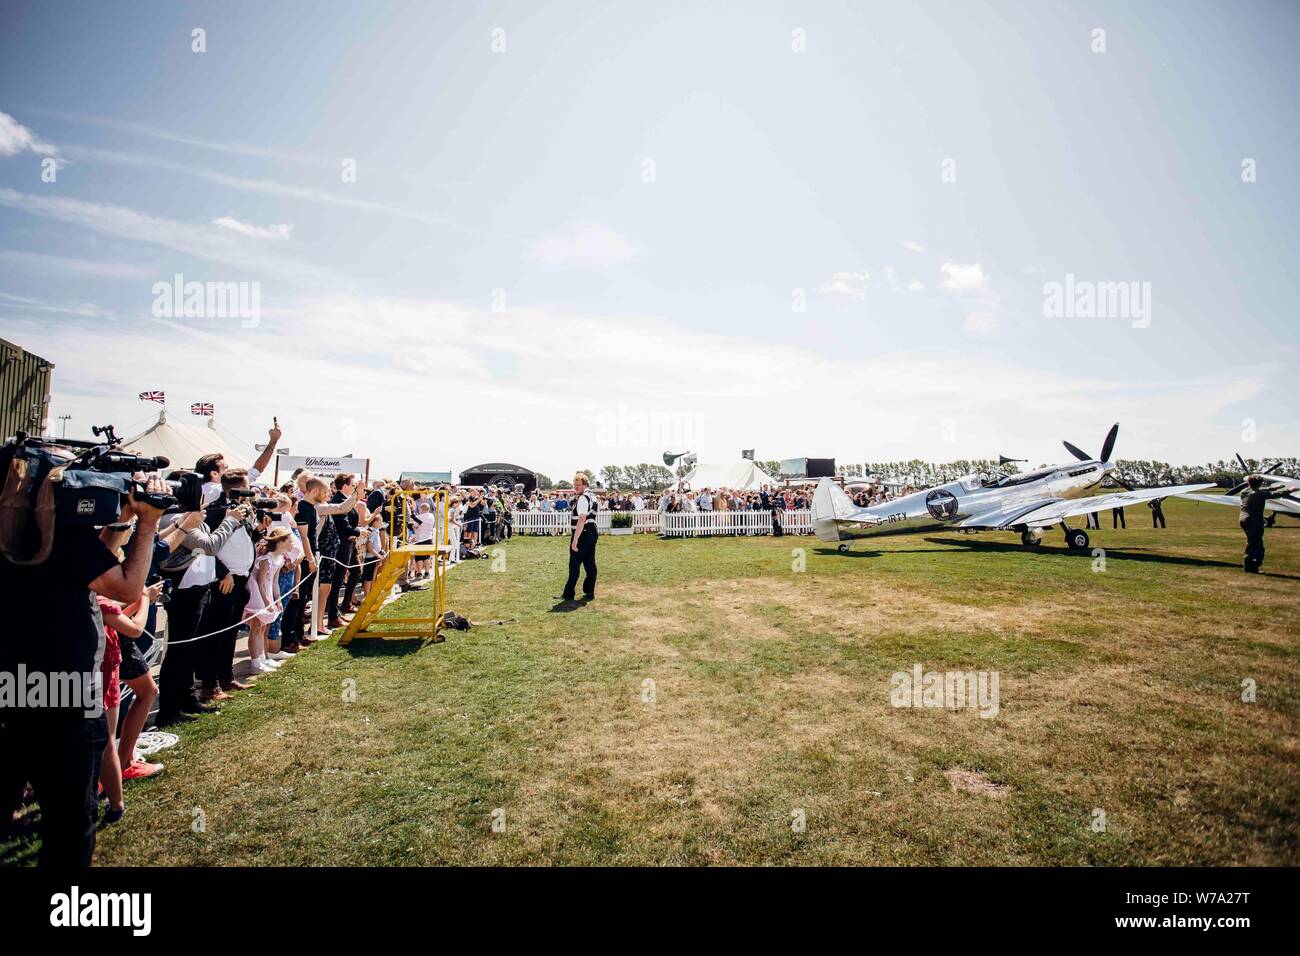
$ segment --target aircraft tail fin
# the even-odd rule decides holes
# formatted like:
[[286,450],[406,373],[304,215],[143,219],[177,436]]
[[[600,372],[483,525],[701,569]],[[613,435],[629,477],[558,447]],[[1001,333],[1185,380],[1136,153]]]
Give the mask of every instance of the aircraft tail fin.
[[819,481],[814,494],[812,514],[814,532],[819,539],[830,542],[839,541],[841,536],[835,521],[849,518],[856,509],[848,495],[830,478],[824,477]]

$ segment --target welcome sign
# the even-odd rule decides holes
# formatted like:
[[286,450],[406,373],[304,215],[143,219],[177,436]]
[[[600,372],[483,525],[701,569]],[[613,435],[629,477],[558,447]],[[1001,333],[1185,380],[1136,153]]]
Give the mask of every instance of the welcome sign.
[[369,466],[369,458],[347,458],[319,456],[277,455],[275,459],[278,471],[291,471],[298,468],[304,468],[316,474],[327,477],[339,473],[368,474]]

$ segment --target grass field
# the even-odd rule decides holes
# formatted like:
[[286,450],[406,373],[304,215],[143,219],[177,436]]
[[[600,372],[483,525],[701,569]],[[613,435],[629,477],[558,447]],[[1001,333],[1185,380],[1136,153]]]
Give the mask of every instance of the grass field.
[[[1268,534],[1267,574],[1247,577],[1238,569],[1243,540],[1230,509],[1172,501],[1168,531],[1145,529],[1146,509],[1133,509],[1128,531],[1093,533],[1107,563],[1066,552],[1056,531],[1038,553],[1022,550],[1017,536],[938,534],[873,539],[845,558],[812,539],[602,539],[600,596],[592,605],[567,613],[551,610],[565,570],[561,539],[517,539],[503,546],[504,574],[488,560],[461,565],[449,575],[449,606],[475,620],[512,619],[515,623],[452,633],[444,644],[318,645],[215,715],[185,727],[163,778],[130,787],[126,821],[102,833],[96,861],[107,864],[1300,864],[1300,527],[1286,518]],[[999,714],[890,706],[891,673],[923,668],[998,672]],[[1256,702],[1242,702],[1245,679],[1256,682]],[[355,680],[356,702],[342,701],[346,679]],[[806,571],[795,573],[796,548],[805,549]]]

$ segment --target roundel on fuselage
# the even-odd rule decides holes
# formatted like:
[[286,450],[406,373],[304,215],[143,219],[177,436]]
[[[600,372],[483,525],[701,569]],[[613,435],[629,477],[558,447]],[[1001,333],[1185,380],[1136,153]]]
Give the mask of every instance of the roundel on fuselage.
[[935,520],[946,521],[955,518],[958,512],[958,502],[954,495],[944,489],[934,489],[926,496],[926,509]]

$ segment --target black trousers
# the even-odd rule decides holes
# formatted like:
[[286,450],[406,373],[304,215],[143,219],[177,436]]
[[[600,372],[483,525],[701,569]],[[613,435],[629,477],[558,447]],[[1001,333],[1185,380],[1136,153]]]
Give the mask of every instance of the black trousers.
[[578,540],[577,550],[570,548],[568,579],[562,595],[563,599],[572,600],[577,596],[575,590],[580,570],[584,571],[583,592],[588,597],[594,597],[597,576],[596,553],[598,534],[594,528],[584,530]]
[[[322,620],[323,624],[338,619],[339,609],[339,601],[341,594],[347,587],[353,571],[345,567],[355,561],[355,551],[354,542],[350,538],[340,542],[334,556],[337,563],[333,570],[333,585],[326,600],[326,616]],[[350,587],[355,588],[354,582]]]
[[1153,510],[1152,514],[1153,528],[1166,528],[1165,516],[1161,510]]
[[306,603],[310,600],[313,589],[315,572],[308,572],[305,561],[301,567],[303,574],[297,590],[286,603],[281,629],[282,641],[289,643],[295,643],[304,636]]
[[1245,549],[1243,566],[1246,571],[1256,572],[1261,567],[1265,557],[1264,534],[1265,525],[1262,519],[1257,521],[1253,520],[1241,526],[1247,540]]
[[363,578],[365,570],[362,560],[363,556],[359,551],[354,543],[350,548],[351,552],[348,563],[359,565],[348,570],[342,603],[345,613],[351,606],[355,592]]
[[1123,527],[1126,528],[1125,514],[1123,508],[1112,509],[1112,520],[1113,528]]
[[168,606],[167,648],[159,676],[159,718],[175,715],[188,705],[198,703],[193,687],[195,672],[199,668],[204,642],[189,640],[202,632],[200,626],[210,595],[209,586],[195,586],[172,590]]
[[42,866],[85,867],[91,864],[94,849],[98,808],[96,789],[107,734],[106,715],[87,719],[81,711],[22,709],[0,710],[0,813],[10,813],[18,808],[26,782],[30,782],[41,811],[40,821],[41,843],[38,860]]
[[238,625],[248,601],[248,576],[234,575],[232,588],[229,594],[222,594],[219,581],[211,587],[211,593],[199,633],[223,632],[197,643],[200,648],[198,675],[205,690],[215,690],[219,685],[228,686],[233,679],[233,662],[238,636]]

